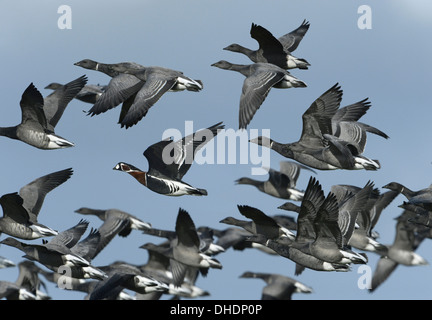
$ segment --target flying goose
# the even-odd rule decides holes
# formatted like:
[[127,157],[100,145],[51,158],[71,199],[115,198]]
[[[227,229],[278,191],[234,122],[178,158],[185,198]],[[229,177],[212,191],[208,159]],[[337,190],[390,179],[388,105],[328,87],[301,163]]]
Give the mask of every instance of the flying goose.
[[268,273],[245,271],[239,278],[253,278],[262,279],[266,284],[262,290],[261,300],[292,300],[292,295],[295,293],[312,293],[313,289],[294,279],[283,275],[272,273]]
[[0,231],[14,237],[27,240],[35,239],[47,236],[56,236],[58,232],[48,227],[43,225],[38,222],[38,217],[44,201],[47,194],[54,189],[65,182],[71,177],[73,170],[70,168],[51,173],[36,179],[24,186],[17,192],[3,195],[0,199],[0,204],[3,210],[3,216],[0,220]]
[[[330,192],[326,197],[318,180],[311,176],[308,183],[301,206],[288,202],[278,208],[298,212],[297,223],[297,230],[295,240],[291,244],[292,247],[301,251],[305,254],[310,255],[321,261],[342,265],[348,265],[352,263],[365,263],[367,260],[363,255],[353,252],[347,248],[347,243],[354,227],[355,217],[349,215],[341,217],[340,211],[342,206],[337,200],[336,196]],[[296,275],[300,274],[307,267],[301,263],[296,263]]]
[[189,268],[181,285],[177,286],[173,284],[173,275],[170,269],[170,259],[166,256],[154,250],[148,249],[147,251],[148,255],[148,259],[145,264],[138,267],[147,274],[167,284],[169,288],[167,292],[155,292],[147,294],[137,294],[136,297],[139,300],[150,300],[159,299],[162,294],[168,294],[177,297],[183,297],[194,298],[204,296],[208,296],[210,293],[200,288],[195,285],[199,272],[193,268]]
[[399,183],[395,182],[391,182],[382,187],[388,189],[398,192],[403,195],[407,198],[409,204],[413,204],[422,208],[429,211],[432,211],[432,184],[429,187],[414,191]]
[[138,92],[143,86],[145,82],[138,79],[134,76],[129,74],[120,73],[111,69],[112,64],[108,64],[89,59],[84,59],[73,64],[86,69],[93,70],[104,73],[111,78],[104,91],[104,92],[87,113],[89,115],[94,116],[105,112],[122,104],[122,106],[118,123],[120,124],[122,119],[127,112],[134,101]]
[[57,272],[62,272],[68,270],[67,268],[81,268],[85,278],[103,279],[105,275],[98,269],[90,265],[88,261],[81,257],[72,253],[70,249],[66,246],[62,246],[57,244],[53,245],[47,244],[49,243],[39,245],[21,242],[12,237],[8,237],[3,240],[0,243],[19,249],[25,253],[25,258],[39,262],[51,270]]
[[349,264],[330,263],[326,261],[321,260],[310,254],[304,251],[304,249],[292,245],[292,243],[283,242],[275,240],[267,239],[264,235],[260,234],[252,235],[247,237],[247,241],[252,241],[258,243],[267,247],[271,249],[281,256],[289,259],[293,261],[298,265],[300,265],[305,268],[311,269],[316,271],[331,272],[346,272],[350,270]]
[[399,264],[410,267],[415,266],[428,265],[429,263],[421,256],[415,252],[426,237],[422,232],[416,232],[416,228],[409,220],[416,214],[409,210],[404,210],[401,215],[396,218],[396,231],[393,243],[388,246],[388,251],[379,259],[372,277],[369,290],[371,292],[375,291],[380,286],[384,283],[395,270]]
[[257,111],[261,106],[272,88],[286,89],[290,88],[307,87],[306,83],[291,75],[288,71],[270,63],[257,63],[246,65],[234,64],[224,60],[222,60],[210,65],[222,69],[235,71],[240,73],[246,77],[244,81],[240,98],[239,113],[239,129],[245,129],[251,121]]
[[[277,152],[286,158],[290,158],[310,167],[321,170],[334,170],[338,169],[353,170],[376,170],[381,167],[379,161],[370,159],[364,156],[363,153],[366,142],[366,134],[367,129],[355,121],[348,121],[342,122],[347,125],[341,125],[341,121],[333,119],[339,108],[342,97],[342,91],[339,85],[335,84],[312,103],[308,109],[302,114],[303,125],[302,132],[299,140],[295,142],[283,144],[266,137],[259,136],[249,142],[267,147]],[[333,132],[334,125],[342,130]]]
[[12,267],[16,266],[16,264],[12,261],[4,257],[0,256],[0,269]]
[[151,292],[166,292],[169,288],[167,284],[156,279],[143,272],[139,267],[120,261],[115,261],[115,262],[107,266],[100,267],[108,276],[107,278],[97,283],[88,297],[89,300],[116,300],[121,291],[125,289],[131,290],[135,292],[143,294]]
[[267,238],[276,240],[282,238],[286,238],[292,240],[295,238],[295,234],[290,230],[280,225],[271,217],[267,215],[259,209],[250,206],[244,205],[237,205],[238,209],[241,214],[245,217],[252,220],[240,220],[233,217],[228,217],[221,220],[220,223],[228,224],[240,227],[253,234],[263,234]]
[[[107,86],[105,85],[86,84],[76,95],[74,98],[83,102],[94,104],[102,95],[106,90]],[[57,83],[58,82],[53,82],[49,84],[43,89],[47,89],[56,90],[63,87],[63,84]]]
[[184,75],[183,72],[163,67],[155,66],[143,66],[133,62],[123,62],[111,64],[98,63],[90,59],[86,59],[74,64],[78,66],[103,72],[112,77],[106,91],[102,96],[89,111],[89,115],[96,115],[105,112],[123,102],[123,104],[119,120],[121,127],[128,128],[138,123],[147,113],[150,108],[168,91],[181,91],[186,90],[196,92],[203,90],[203,84],[201,80],[195,80]]
[[315,171],[306,166],[297,163],[292,161],[280,161],[280,170],[278,171],[274,169],[268,168],[269,178],[265,181],[261,181],[245,177],[236,180],[236,184],[243,184],[255,186],[260,191],[278,198],[296,201],[300,201],[303,197],[304,192],[297,189],[296,185],[301,169],[309,170],[315,173]]
[[7,281],[0,281],[0,299],[13,300],[36,300],[36,296],[24,287],[21,286],[13,282]]
[[183,138],[177,141],[172,141],[172,139],[166,139],[152,145],[145,150],[144,154],[149,164],[147,173],[130,164],[124,162],[120,162],[112,169],[125,172],[131,175],[140,183],[152,191],[163,195],[172,196],[194,195],[201,196],[207,195],[207,190],[196,188],[182,181],[183,176],[185,175],[192,165],[196,152],[205,146],[205,144],[215,137],[224,126],[220,122],[206,129],[198,131]]
[[354,226],[356,215],[352,218],[348,216],[353,221],[348,223],[351,225],[346,228],[348,232],[344,232],[341,227],[339,220],[340,212],[340,205],[335,195],[331,191],[326,197],[317,212],[313,220],[313,225],[315,232],[315,239],[310,245],[311,254],[324,261],[343,264],[366,264],[368,259],[364,256],[353,251],[347,247],[348,242]]
[[[411,218],[407,221],[409,221],[415,224],[418,224],[425,227],[430,228],[431,228],[432,222],[432,211],[428,210],[425,209],[417,205],[407,202],[403,202],[402,204],[397,207],[399,207],[405,209],[414,213],[415,215]],[[389,191],[392,192],[394,191]]]
[[[95,255],[89,255],[89,251],[77,246],[81,237],[85,232],[88,226],[88,221],[80,220],[77,224],[59,233],[47,241],[43,241],[42,244],[34,244],[21,242],[12,237],[9,237],[0,242],[2,244],[17,248],[25,253],[24,257],[30,260],[39,262],[49,269],[60,274],[65,273],[65,276],[82,279],[103,279],[107,276],[103,271],[91,265],[88,256],[92,257]],[[92,232],[87,238],[99,235]]]
[[[207,255],[214,255],[221,252],[225,251],[225,249],[219,245],[215,244],[213,240],[213,230],[207,227],[197,227],[197,233],[199,237],[200,243],[199,247],[199,251]],[[150,228],[143,230],[144,234],[156,236],[165,238],[170,241],[174,241],[177,237],[176,231],[158,229],[156,228]]]
[[15,283],[20,286],[27,289],[30,292],[36,296],[36,300],[49,300],[52,298],[47,293],[42,291],[40,287],[44,287],[45,291],[47,290],[45,283],[41,280],[39,276],[41,272],[41,268],[32,261],[28,260],[23,260],[18,264],[19,272],[18,277]]
[[[361,209],[356,218],[356,224],[348,243],[351,246],[359,250],[374,252],[381,255],[387,251],[387,246],[379,242],[377,239],[379,235],[374,229],[382,212],[394,199],[399,193],[392,191],[381,193],[378,188],[373,188],[370,193],[366,203],[362,202],[360,205]],[[355,195],[360,192],[363,192],[367,185],[362,188],[351,185],[332,185],[331,190],[339,199],[349,193]]]
[[124,228],[118,231],[119,236],[125,237],[129,235],[132,229],[144,231],[151,228],[151,224],[143,221],[133,215],[118,209],[94,209],[86,207],[83,207],[76,210],[74,212],[84,215],[94,215],[103,221],[105,226],[104,228],[111,229],[108,225],[113,228],[117,228],[118,222],[117,220],[122,221],[124,220],[127,221]]
[[139,247],[149,250],[154,250],[170,258],[171,271],[173,275],[173,284],[179,286],[182,284],[188,271],[192,267],[194,270],[199,269],[205,272],[211,268],[222,269],[222,263],[199,251],[200,244],[200,240],[194,223],[188,212],[180,208],[176,220],[175,231],[177,235],[176,239],[172,241],[166,246],[159,246],[152,243],[147,243]]

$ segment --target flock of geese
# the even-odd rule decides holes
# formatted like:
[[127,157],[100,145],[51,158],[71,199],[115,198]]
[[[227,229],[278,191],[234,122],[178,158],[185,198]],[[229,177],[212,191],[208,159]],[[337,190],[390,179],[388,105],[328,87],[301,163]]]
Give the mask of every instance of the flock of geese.
[[[343,93],[337,82],[313,102],[302,115],[303,128],[298,142],[280,143],[263,136],[249,141],[273,150],[289,160],[280,162],[279,170],[268,168],[268,180],[260,181],[245,177],[237,179],[236,184],[249,185],[270,196],[287,201],[279,209],[293,213],[295,218],[287,214],[269,216],[258,208],[238,204],[239,217],[227,217],[219,222],[228,226],[224,229],[205,226],[196,227],[189,213],[180,207],[173,231],[159,229],[131,214],[117,209],[106,210],[82,207],[76,210],[77,214],[97,216],[101,221],[99,228],[92,228],[87,236],[83,237],[90,224],[84,218],[67,230],[57,231],[42,223],[39,215],[48,192],[67,182],[73,174],[72,167],[34,179],[17,191],[2,195],[0,199],[3,215],[0,219],[0,233],[7,235],[0,243],[23,252],[24,260],[17,265],[5,257],[0,258],[0,268],[20,268],[17,281],[0,281],[0,299],[52,299],[44,290],[45,280],[55,283],[61,289],[74,290],[86,293],[86,299],[159,299],[164,295],[180,298],[198,298],[212,293],[196,286],[198,276],[212,276],[210,269],[221,269],[222,265],[217,256],[231,248],[235,250],[256,249],[291,260],[295,263],[295,276],[307,269],[323,272],[349,272],[353,264],[368,264],[368,253],[381,256],[368,289],[372,292],[387,279],[398,265],[413,266],[428,264],[426,260],[415,252],[423,240],[431,237],[432,185],[416,192],[394,181],[384,186],[385,193],[371,181],[363,186],[333,185],[327,195],[318,180],[311,175],[305,191],[296,187],[300,172],[320,170],[379,170],[380,161],[364,156],[367,134],[371,133],[387,139],[387,134],[359,120],[372,107],[367,98],[340,108]],[[0,127],[0,135],[21,141],[33,147],[46,150],[74,147],[74,143],[55,133],[55,128],[69,102],[76,98],[92,105],[87,115],[95,116],[121,105],[118,123],[125,130],[146,118],[149,109],[168,91],[202,91],[203,82],[186,76],[182,72],[157,66],[147,67],[131,62],[108,64],[86,59],[76,62],[76,66],[106,74],[110,79],[107,85],[88,85],[85,75],[65,84],[51,83],[46,88],[54,91],[44,98],[32,82],[23,92],[20,102],[22,121],[17,126]],[[307,84],[290,74],[289,69],[309,69],[309,61],[292,55],[311,25],[305,20],[298,28],[278,38],[261,26],[252,23],[250,34],[260,47],[254,51],[237,44],[232,44],[223,49],[246,55],[253,63],[248,65],[235,64],[222,60],[211,65],[220,69],[237,71],[245,77],[239,103],[239,130],[246,129],[272,88],[303,88]],[[178,140],[166,139],[149,146],[143,154],[149,164],[146,172],[131,164],[119,162],[113,169],[127,173],[150,191],[167,196],[207,196],[207,191],[182,181],[193,162],[195,154],[220,132],[225,126],[220,122]],[[98,254],[107,247],[114,237],[126,237],[133,231],[164,239],[159,245],[149,241],[139,247],[148,252],[148,261],[140,266],[119,261],[103,266],[94,263]],[[267,284],[263,287],[261,299],[289,300],[295,292],[310,293],[313,288],[285,275],[247,271],[240,277],[261,279]],[[395,242],[391,246],[380,243],[376,225],[383,210],[401,193],[407,199],[399,206],[405,210],[397,219]],[[27,241],[43,239],[38,245]]]

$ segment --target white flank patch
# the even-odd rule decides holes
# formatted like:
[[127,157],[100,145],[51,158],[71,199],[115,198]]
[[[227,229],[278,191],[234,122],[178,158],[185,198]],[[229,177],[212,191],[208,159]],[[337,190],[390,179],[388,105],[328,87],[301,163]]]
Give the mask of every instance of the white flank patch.
[[301,201],[303,199],[304,193],[298,190],[294,189],[288,188],[288,192],[290,192],[291,193],[290,200],[297,201]]
[[134,229],[138,230],[147,229],[151,229],[151,227],[152,227],[150,223],[147,223],[137,219],[133,218],[131,218],[131,228]]
[[54,236],[58,235],[58,232],[47,227],[44,227],[36,225],[31,225],[30,228],[31,229],[34,231],[34,236]]
[[50,134],[48,135],[47,135],[50,141],[48,145],[48,148],[51,149],[57,149],[62,148],[73,147],[75,144],[58,136]]

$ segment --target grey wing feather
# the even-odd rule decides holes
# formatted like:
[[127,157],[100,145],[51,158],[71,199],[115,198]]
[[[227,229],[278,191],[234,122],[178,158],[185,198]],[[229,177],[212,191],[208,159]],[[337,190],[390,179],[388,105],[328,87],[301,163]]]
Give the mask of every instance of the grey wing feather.
[[250,76],[245,79],[243,84],[241,98],[240,98],[239,121],[239,125],[240,129],[246,128],[252,119],[256,112],[264,101],[269,93],[271,88],[282,79],[284,75],[280,73],[269,71],[265,72],[257,72]]
[[93,116],[107,111],[117,106],[121,103],[125,101],[132,95],[139,91],[145,82],[140,80],[134,76],[129,74],[119,74],[111,79],[107,86],[105,91],[96,102],[93,106],[88,112],[89,115]]
[[37,216],[39,213],[46,195],[51,191],[66,181],[70,178],[73,172],[72,168],[67,169],[51,173],[36,179],[28,184],[22,187],[19,192],[24,201],[23,206],[31,213]]
[[92,260],[113,240],[113,238],[127,226],[129,225],[129,221],[127,219],[123,219],[113,218],[114,219],[109,219],[101,225],[98,229],[99,237],[97,247],[92,249]]
[[331,118],[336,114],[341,102],[343,92],[337,82],[336,84],[325,92],[311,104],[311,106],[302,114],[303,127],[302,129],[301,140],[306,139],[315,138],[321,139],[324,134],[333,134]]
[[297,181],[300,174],[301,169],[312,171],[313,173],[317,173],[315,171],[307,166],[290,161],[281,161],[280,164],[280,171],[285,174],[290,178],[291,182],[291,187],[295,187]]
[[373,291],[388,279],[388,278],[396,268],[398,265],[398,263],[386,257],[381,257],[378,262],[374,273],[372,278],[371,287],[370,291]]
[[48,126],[48,130],[54,132],[55,127],[62,116],[66,108],[69,103],[81,90],[87,82],[87,77],[84,75],[62,86],[57,89],[51,94],[44,98],[44,111],[47,121]]
[[81,237],[85,232],[88,226],[89,222],[85,220],[81,219],[78,224],[70,228],[59,233],[59,234],[52,238],[47,242],[47,245],[56,245],[63,246],[63,245],[69,248],[71,248],[76,245],[76,244],[80,239]]
[[147,113],[150,108],[168,91],[175,85],[175,80],[171,79],[160,79],[158,78],[152,79],[152,76],[149,76],[146,82],[138,92],[135,98],[134,102],[129,108],[128,112],[126,113],[121,121],[121,127],[125,126],[127,128],[135,124],[143,118]]
[[93,260],[96,256],[98,252],[97,250],[100,242],[100,238],[101,236],[98,230],[92,228],[92,229],[87,237],[74,245],[71,249],[72,253],[82,257],[88,261],[89,261]]

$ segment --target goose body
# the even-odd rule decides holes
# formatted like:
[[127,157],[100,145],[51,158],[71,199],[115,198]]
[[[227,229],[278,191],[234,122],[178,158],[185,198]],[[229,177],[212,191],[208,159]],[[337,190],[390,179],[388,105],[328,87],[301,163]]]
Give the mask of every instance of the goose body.
[[88,113],[93,116],[103,113],[121,104],[122,108],[119,119],[119,124],[126,129],[138,123],[147,113],[150,108],[168,91],[181,91],[185,90],[197,92],[203,89],[203,84],[201,80],[195,80],[184,75],[183,72],[163,67],[155,66],[145,66],[132,62],[124,62],[109,64],[102,63],[89,59],[85,59],[75,63],[75,65],[104,73],[112,77],[105,91]]
[[[138,182],[152,191],[163,195],[170,196],[196,195],[201,196],[207,195],[207,190],[194,187],[187,183],[181,180],[190,168],[196,152],[204,146],[204,145],[218,134],[218,130],[222,129],[224,126],[219,123],[202,131],[198,131],[200,138],[196,138],[196,133],[190,135],[178,141],[164,140],[154,144],[149,147],[144,151],[144,155],[147,159],[149,164],[149,168],[147,172],[143,171],[132,165],[122,162],[120,162],[112,169],[125,172],[135,178]],[[175,150],[172,162],[167,164],[164,159],[166,147],[169,150]]]
[[21,123],[12,127],[0,127],[0,135],[13,139],[21,141],[36,148],[46,150],[59,149],[73,147],[75,144],[54,133],[54,129],[68,104],[84,86],[87,81],[86,77],[82,76],[58,88],[52,93],[44,99],[36,87],[31,83],[26,89],[22,95],[20,102],[22,117]]
[[36,179],[21,188],[20,191],[3,195],[0,199],[0,204],[3,210],[3,216],[0,220],[0,231],[14,237],[27,240],[35,239],[48,236],[56,236],[58,232],[38,222],[38,217],[45,198],[48,193],[69,179],[74,171],[70,168],[51,173]]
[[304,192],[296,188],[296,185],[301,169],[309,170],[313,172],[313,170],[306,166],[290,161],[281,161],[279,171],[270,168],[268,169],[269,177],[267,181],[260,181],[246,177],[243,177],[235,181],[238,184],[245,184],[254,186],[260,191],[275,197],[278,198],[296,201],[301,201],[303,197]]
[[377,170],[381,168],[379,161],[371,159],[363,155],[364,148],[366,143],[366,133],[367,129],[354,120],[349,118],[343,121],[339,120],[344,116],[340,114],[336,117],[342,97],[342,91],[337,83],[325,92],[317,99],[312,103],[302,116],[303,124],[302,132],[299,140],[291,143],[280,143],[266,137],[258,137],[250,140],[250,142],[267,147],[277,152],[286,158],[290,158],[310,167],[321,170],[334,170],[338,169],[353,170]]

